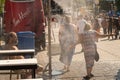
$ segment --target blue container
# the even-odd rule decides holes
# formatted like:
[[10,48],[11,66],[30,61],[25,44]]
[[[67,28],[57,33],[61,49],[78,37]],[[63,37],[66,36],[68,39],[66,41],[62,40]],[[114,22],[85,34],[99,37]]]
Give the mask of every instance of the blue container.
[[17,33],[18,39],[18,48],[21,49],[35,49],[35,33],[34,33],[30,31],[22,31],[24,32],[19,32]]

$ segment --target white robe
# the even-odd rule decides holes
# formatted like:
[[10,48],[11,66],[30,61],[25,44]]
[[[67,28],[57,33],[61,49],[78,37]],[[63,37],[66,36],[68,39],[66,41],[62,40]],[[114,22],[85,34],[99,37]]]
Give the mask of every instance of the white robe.
[[74,24],[68,23],[70,24],[64,24],[60,27],[59,32],[59,40],[61,49],[60,60],[63,64],[68,65],[70,65],[72,60],[73,55],[75,51],[75,46],[73,47],[70,46],[74,45],[77,41],[78,38],[77,35],[75,28],[76,29]]

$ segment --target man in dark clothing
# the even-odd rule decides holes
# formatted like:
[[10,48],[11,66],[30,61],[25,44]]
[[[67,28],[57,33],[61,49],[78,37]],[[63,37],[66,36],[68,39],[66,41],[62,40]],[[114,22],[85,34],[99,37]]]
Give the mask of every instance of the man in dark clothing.
[[117,39],[119,35],[120,26],[117,18],[114,18],[114,22],[115,30],[115,39]]
[[[114,22],[113,16],[111,17],[109,17],[109,23],[108,30],[108,34],[112,34],[113,30],[113,26]],[[108,39],[110,39],[110,36],[108,36]],[[112,38],[113,40],[113,35]]]

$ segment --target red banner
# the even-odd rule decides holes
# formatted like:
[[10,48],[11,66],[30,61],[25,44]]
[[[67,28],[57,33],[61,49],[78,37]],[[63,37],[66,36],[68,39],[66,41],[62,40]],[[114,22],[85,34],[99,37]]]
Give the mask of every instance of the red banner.
[[5,32],[9,32],[14,31],[14,32],[27,31],[31,31],[36,33],[36,37],[37,37],[41,36],[42,32],[43,32],[45,27],[44,22],[45,24],[44,12],[42,2],[42,0],[6,0],[5,5],[4,23],[5,25]]
[[[17,1],[13,0],[6,0],[6,3],[8,3],[4,5],[8,7],[5,8],[6,13],[5,14],[5,22],[6,32],[12,31],[16,32],[23,31],[34,31],[34,13],[33,15],[34,1],[32,0],[33,1],[29,0],[31,1],[26,0],[22,0],[18,1],[18,0]],[[8,16],[10,17],[7,17]],[[11,19],[8,19],[9,18]]]

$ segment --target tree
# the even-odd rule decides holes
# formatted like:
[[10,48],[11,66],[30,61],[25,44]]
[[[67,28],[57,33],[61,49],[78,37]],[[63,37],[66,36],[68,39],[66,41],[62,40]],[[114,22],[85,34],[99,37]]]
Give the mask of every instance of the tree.
[[51,12],[53,15],[56,14],[63,14],[63,10],[61,6],[53,0],[51,0]]
[[116,0],[117,11],[120,11],[120,0]]
[[4,9],[4,4],[5,0],[0,0],[0,16],[2,16]]
[[104,0],[100,0],[99,6],[100,4],[100,10],[104,10],[109,11],[111,8],[111,3],[113,2],[109,1],[111,2]]

